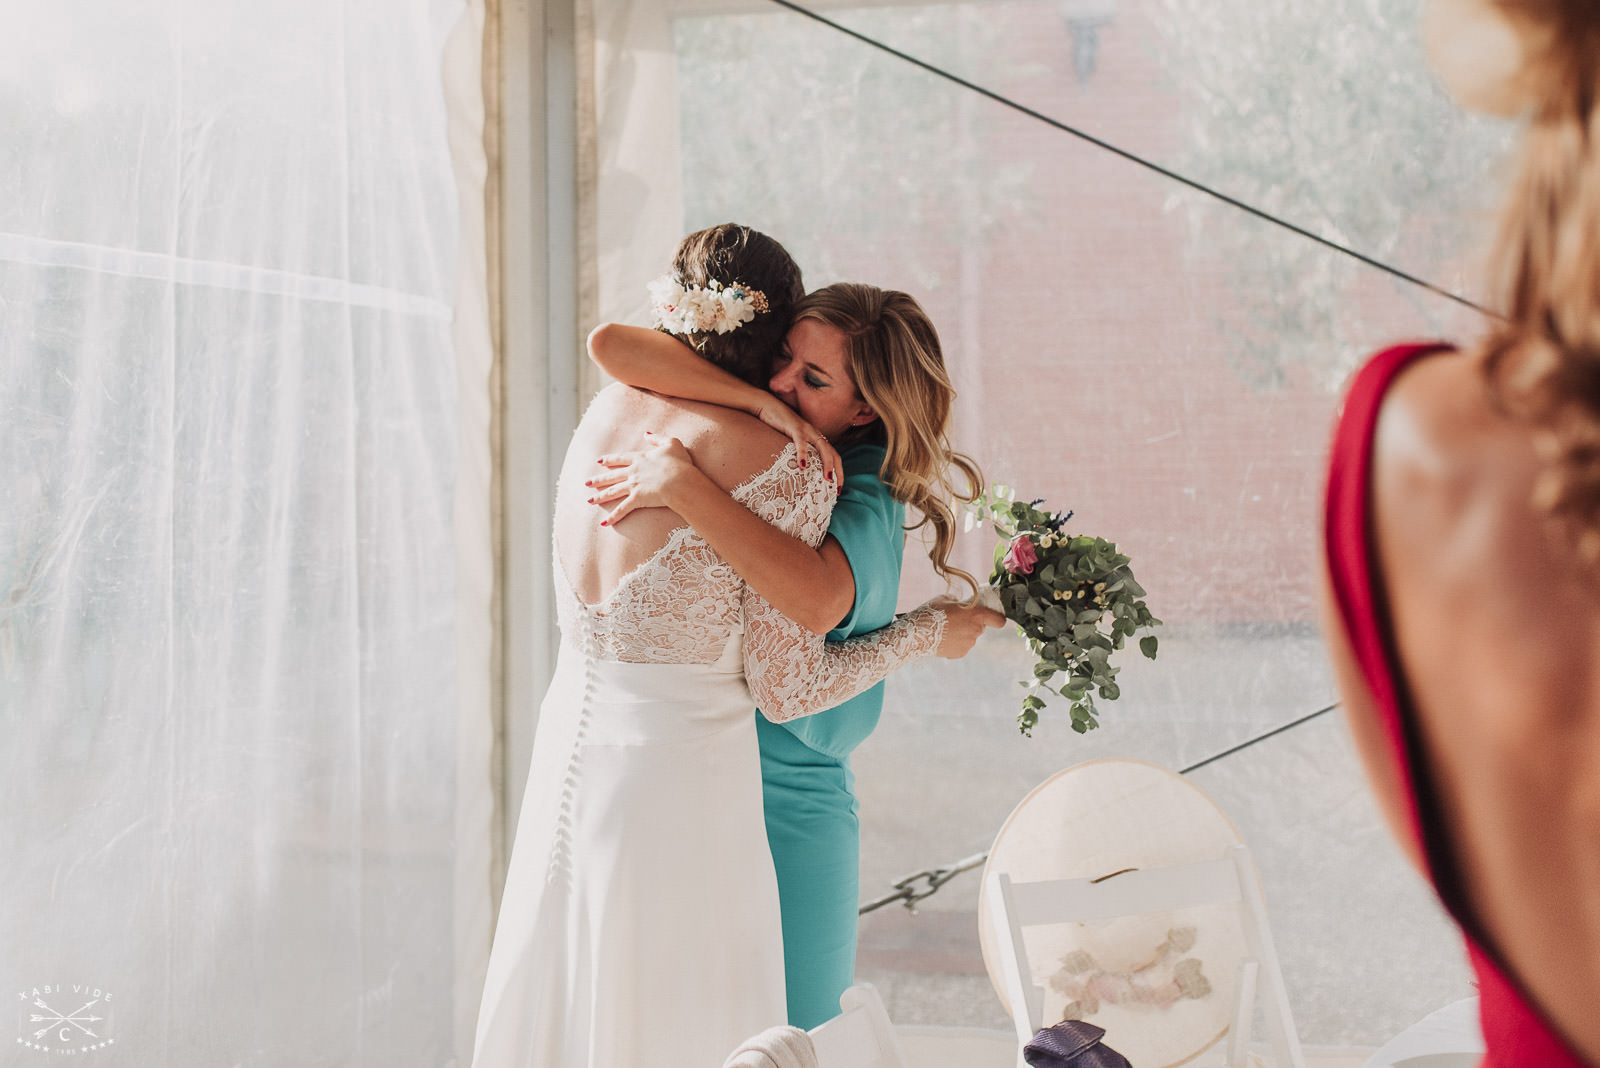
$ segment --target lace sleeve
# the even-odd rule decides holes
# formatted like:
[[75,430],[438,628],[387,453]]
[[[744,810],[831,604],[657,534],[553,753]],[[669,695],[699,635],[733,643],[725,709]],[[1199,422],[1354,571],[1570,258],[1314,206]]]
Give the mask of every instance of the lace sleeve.
[[[780,722],[832,708],[876,683],[907,661],[935,651],[943,632],[946,614],[930,605],[921,606],[878,631],[832,644],[790,619],[745,584],[740,597],[745,626],[744,663],[747,682],[757,705],[771,722]],[[825,482],[814,448],[807,468],[799,468],[790,444],[785,454],[763,477],[743,486],[733,494],[761,518],[816,548],[823,540],[837,495],[831,484]]]
[[802,469],[795,446],[791,441],[782,451],[770,467],[733,490],[731,496],[762,519],[814,549],[821,545],[826,536],[837,494],[833,485],[825,481],[819,454],[814,446],[808,446],[808,465]]
[[833,708],[878,682],[905,663],[936,651],[944,630],[946,613],[927,602],[879,630],[840,642],[828,642],[784,615],[747,586],[744,592],[744,612],[747,629],[744,650],[746,680],[758,707],[770,721],[781,722]]

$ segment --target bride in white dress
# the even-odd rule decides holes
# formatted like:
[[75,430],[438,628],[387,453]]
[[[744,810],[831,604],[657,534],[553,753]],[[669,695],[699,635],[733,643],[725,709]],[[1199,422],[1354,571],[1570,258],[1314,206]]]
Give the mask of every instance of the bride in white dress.
[[[916,656],[965,654],[992,614],[953,602],[929,602],[873,634],[832,645],[773,609],[672,512],[658,508],[635,512],[627,525],[610,531],[582,488],[600,455],[635,445],[643,428],[681,439],[704,470],[762,518],[814,546],[824,538],[836,491],[813,454],[806,464],[782,435],[741,413],[613,385],[600,393],[579,425],[564,464],[556,506],[555,594],[562,638],[556,672],[541,709],[534,751],[480,1010],[473,1064],[479,1068],[715,1068],[740,1041],[786,1019],[778,891],[765,835],[754,708],[777,722],[837,705]],[[689,235],[673,262],[684,316],[700,312],[697,348],[734,372],[757,377],[784,334],[792,302],[802,295],[798,269],[776,241],[731,224]]]

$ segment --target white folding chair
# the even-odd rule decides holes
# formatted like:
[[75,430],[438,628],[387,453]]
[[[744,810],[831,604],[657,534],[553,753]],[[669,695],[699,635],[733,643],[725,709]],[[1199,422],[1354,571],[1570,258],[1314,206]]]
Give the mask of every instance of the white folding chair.
[[858,983],[845,990],[840,1000],[841,1014],[809,1031],[814,1047],[819,1068],[910,1068],[881,999],[871,983]]
[[[1031,882],[1016,882],[1004,871],[990,872],[986,897],[1018,1038],[1025,1044],[1047,1023],[1043,1018],[1044,990],[1033,982],[1023,931],[1030,927],[1105,920],[1203,906],[1234,904],[1238,908],[1248,951],[1240,967],[1237,995],[1229,1028],[1226,1063],[1232,1068],[1244,1068],[1259,988],[1275,1068],[1305,1068],[1266,916],[1256,872],[1245,845],[1229,846],[1226,854],[1217,860],[1166,867],[1129,870],[1098,879],[1055,879]],[[1115,1047],[1115,1036],[1108,1034],[1107,1043]]]

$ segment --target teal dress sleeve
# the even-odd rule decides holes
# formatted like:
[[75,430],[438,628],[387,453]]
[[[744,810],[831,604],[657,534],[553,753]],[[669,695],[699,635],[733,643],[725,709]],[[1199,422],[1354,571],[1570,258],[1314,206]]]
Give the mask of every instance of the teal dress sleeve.
[[[789,1023],[810,1029],[838,1014],[840,994],[853,982],[860,888],[858,808],[848,756],[876,727],[883,704],[883,682],[838,707],[776,725],[759,714],[755,715],[761,756],[766,827],[779,889],[783,931]],[[844,450],[844,485],[829,527],[850,561],[856,592],[849,614],[827,638],[837,640],[874,630],[892,621],[898,596],[904,537],[904,506],[892,498],[878,476],[886,452],[880,447],[867,445]]]
[[[838,541],[849,562],[855,582],[855,599],[846,617],[826,636],[829,641],[843,640],[881,628],[894,620],[903,557],[905,505],[892,497],[878,476],[886,453],[880,445],[861,445],[848,448],[840,455],[844,465],[843,488],[827,532]],[[791,720],[781,725],[814,751],[839,759],[846,758],[876,727],[883,705],[884,682],[880,682],[839,706],[814,715]]]

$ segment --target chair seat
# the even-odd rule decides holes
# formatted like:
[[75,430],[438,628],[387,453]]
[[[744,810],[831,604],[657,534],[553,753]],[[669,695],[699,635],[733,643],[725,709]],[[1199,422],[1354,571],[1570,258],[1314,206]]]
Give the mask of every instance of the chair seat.
[[1022,1041],[1055,1019],[1082,1019],[1105,1029],[1107,1045],[1136,1064],[1217,1064],[1245,1068],[1254,1062],[1250,1031],[1258,1006],[1263,1013],[1273,1068],[1305,1068],[1254,865],[1231,823],[1201,791],[1170,771],[1141,761],[1095,760],[1059,772],[1024,798],[1002,828],[987,862],[979,911],[985,959]]

